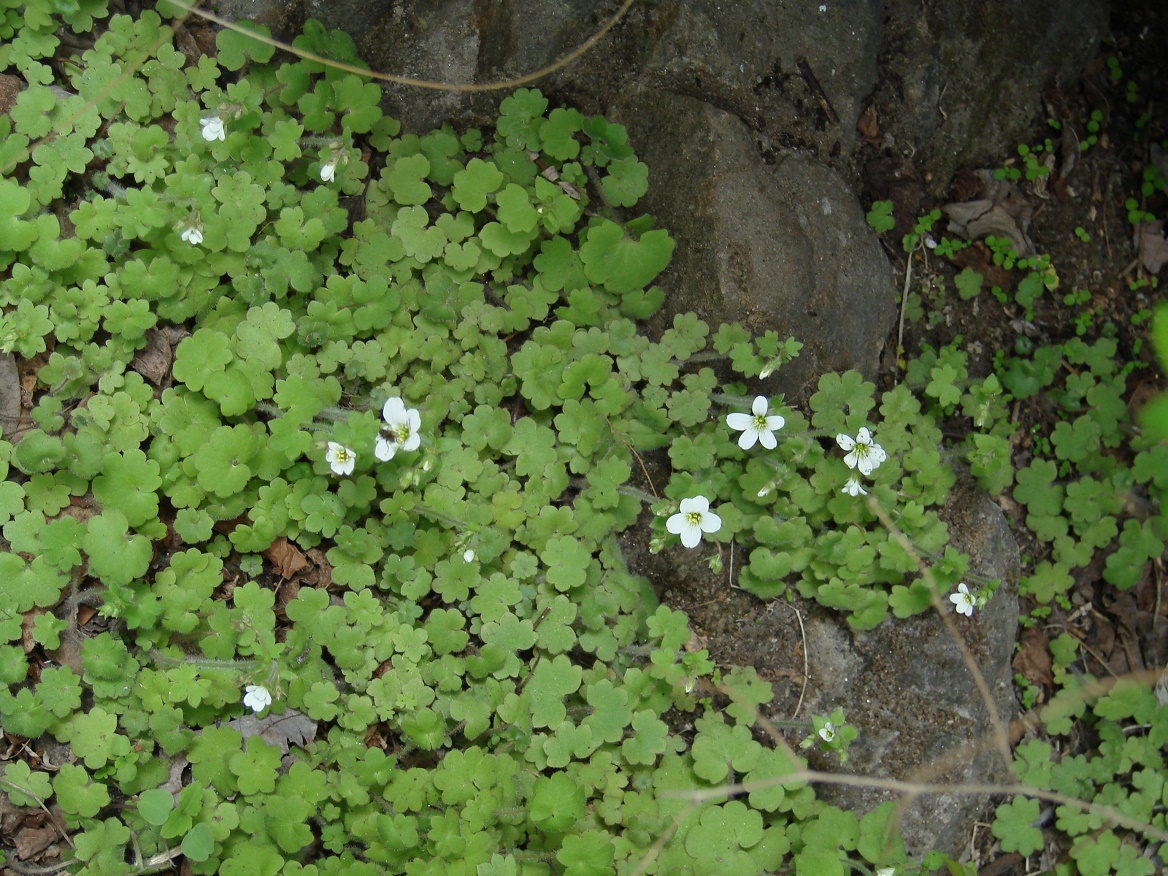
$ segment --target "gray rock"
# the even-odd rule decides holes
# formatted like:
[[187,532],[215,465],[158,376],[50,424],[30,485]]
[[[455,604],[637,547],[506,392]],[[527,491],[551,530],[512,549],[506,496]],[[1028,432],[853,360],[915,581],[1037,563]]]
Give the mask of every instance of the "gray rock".
[[11,439],[18,430],[22,407],[20,379],[14,356],[10,353],[0,353],[0,437]]
[[[765,603],[731,586],[739,559],[729,558],[729,571],[713,575],[701,556],[675,550],[649,556],[635,537],[623,541],[630,568],[655,582],[662,602],[686,611],[699,641],[720,665],[751,666],[772,685],[775,696],[763,712],[777,720],[789,745],[798,745],[812,714],[827,715],[839,707],[859,733],[843,766],[831,755],[809,750],[810,767],[830,773],[934,783],[1002,782],[1009,779],[995,745],[993,726],[972,676],[941,617],[932,612],[904,620],[890,617],[872,630],[858,633],[836,614],[793,592]],[[992,500],[974,486],[961,484],[953,489],[945,512],[953,546],[971,556],[971,572],[1004,581],[991,601],[971,618],[956,615],[947,599],[943,607],[969,648],[991,692],[1003,724],[1016,716],[1011,663],[1018,621],[1019,552],[1004,515]],[[916,856],[937,848],[959,858],[965,850],[973,823],[993,810],[985,795],[931,794],[917,798],[902,814],[901,827],[910,853]],[[898,795],[883,790],[819,783],[816,794],[840,808],[863,814]]]
[[913,155],[916,165],[930,169],[935,191],[943,191],[957,168],[997,160],[1031,138],[1031,128],[1042,109],[1040,94],[1046,85],[1074,83],[1094,53],[1108,27],[1108,3],[1091,0],[1037,0],[1023,4],[999,0],[973,4],[957,0],[940,0],[923,5],[911,0],[892,0],[884,33],[887,55],[875,101],[880,107],[881,129],[894,151]]
[[[805,621],[810,669],[806,704],[810,712],[825,714],[840,706],[861,734],[851,748],[846,770],[860,775],[949,784],[1004,781],[1009,773],[996,747],[992,722],[968,667],[940,617],[933,612],[905,620],[889,619],[869,632],[852,632],[833,615],[816,611]],[[1004,727],[1016,714],[1011,664],[1018,623],[1017,585],[1019,552],[1003,513],[989,497],[972,486],[958,486],[951,496],[948,513],[953,545],[971,556],[971,572],[1004,581],[992,601],[969,620],[944,607],[969,647],[991,693]],[[984,796],[930,794],[916,799],[902,812],[901,825],[909,851],[917,855],[935,848],[960,855],[974,822],[989,806]],[[897,795],[880,790],[833,786],[821,788],[821,797],[843,808],[864,812]]]
[[[856,368],[872,378],[877,368],[879,354],[896,312],[892,270],[854,195],[836,171],[799,153],[788,153],[769,167],[756,150],[751,133],[739,119],[689,97],[641,89],[621,101],[613,115],[626,123],[641,158],[650,168],[650,192],[638,206],[655,215],[677,240],[673,262],[661,281],[668,290],[666,310],[655,322],[668,325],[674,313],[693,311],[713,325],[736,320],[758,334],[769,329],[804,342],[802,355],[772,380],[789,395],[802,396],[824,371]],[[664,130],[685,131],[685,137],[662,136]]]
[[872,0],[835,0],[825,3],[725,3],[718,0],[691,0],[655,5],[647,29],[647,50],[642,67],[644,80],[661,89],[698,98],[741,118],[757,133],[765,149],[796,145],[827,158],[831,153],[850,155],[857,143],[856,124],[864,102],[877,84],[877,59],[881,41],[881,4]]
[[[865,148],[856,135],[856,121],[866,106],[874,102],[887,148],[931,170],[934,189],[944,188],[956,167],[980,163],[1009,151],[1029,137],[1030,126],[1041,110],[1040,90],[1052,82],[1068,83],[1080,74],[1107,27],[1107,4],[1092,0],[1039,0],[1021,5],[1002,0],[978,4],[949,0],[920,4],[912,0],[827,0],[823,3],[722,2],[718,0],[665,0],[635,5],[598,45],[563,69],[533,84],[590,112],[605,106],[636,83],[694,97],[739,117],[755,132],[764,150],[797,148],[851,170]],[[264,23],[285,40],[310,16],[350,33],[373,70],[447,82],[482,84],[531,73],[563,57],[594,34],[615,8],[603,0],[525,0],[518,2],[455,0],[385,2],[358,0],[220,0],[221,16]],[[409,131],[423,132],[446,120],[458,124],[489,117],[506,92],[469,94],[387,85],[385,106]]]

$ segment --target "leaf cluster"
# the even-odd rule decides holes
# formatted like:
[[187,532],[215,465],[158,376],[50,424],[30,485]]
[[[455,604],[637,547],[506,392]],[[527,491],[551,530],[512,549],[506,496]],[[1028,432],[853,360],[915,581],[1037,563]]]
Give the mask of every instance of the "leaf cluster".
[[[732,857],[753,873],[775,867],[785,853],[877,860],[859,844],[803,833],[800,822],[833,812],[784,776],[800,764],[753,739],[754,709],[700,698],[721,676],[705,651],[690,651],[686,616],[658,607],[647,582],[626,570],[614,536],[637,520],[641,504],[629,488],[638,454],[671,445],[676,465],[695,466],[726,442],[709,433],[717,374],[703,364],[709,344],[749,375],[794,356],[799,345],[728,328],[715,336],[693,315],[680,315],[657,343],[636,328],[663,300],[653,282],[672,257],[673,240],[631,210],[648,186],[623,126],[548,105],[540,93],[521,89],[504,102],[494,131],[406,133],[380,110],[380,88],[316,62],[274,63],[271,49],[242,33],[220,32],[215,58],[183,56],[157,11],[114,17],[53,90],[34,73],[2,131],[0,343],[37,368],[32,430],[1,448],[3,520],[0,713],[7,733],[68,744],[75,759],[54,775],[10,765],[2,787],[16,805],[58,805],[87,873],[114,873],[178,847],[193,872],[416,872],[420,860],[437,872],[516,873],[545,858],[573,876],[624,871],[649,853],[676,813],[664,789],[712,787],[742,773],[758,786],[749,799],[701,805],[668,849],[671,873],[706,872]],[[248,683],[273,692],[272,717],[312,727],[294,754],[235,720]],[[422,446],[381,463],[372,453],[389,397],[420,411]],[[356,62],[352,40],[310,21],[296,45],[320,55]],[[277,597],[276,549],[309,555],[319,577]],[[50,24],[27,24],[42,6],[29,3],[21,52],[58,49]],[[751,671],[725,675],[754,706],[770,700],[770,688]],[[353,474],[338,478],[324,456],[329,440],[355,450]],[[664,720],[676,708],[702,722],[695,748]],[[96,607],[108,629],[82,638],[74,626],[80,606]],[[73,27],[104,3],[53,4]],[[219,118],[225,139],[205,139],[204,119]],[[341,198],[362,200],[363,218],[353,218]],[[171,794],[172,766],[186,783]]]

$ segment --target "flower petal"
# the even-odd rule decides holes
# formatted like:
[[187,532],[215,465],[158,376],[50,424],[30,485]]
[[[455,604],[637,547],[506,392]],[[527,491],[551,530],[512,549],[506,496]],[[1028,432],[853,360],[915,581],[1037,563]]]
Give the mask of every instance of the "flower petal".
[[856,445],[856,440],[845,434],[841,433],[836,436],[836,442],[841,449],[845,451],[853,451]]
[[712,512],[705,512],[699,525],[701,531],[708,533],[714,533],[720,530],[721,526],[721,520],[720,516]]
[[395,443],[389,441],[383,437],[378,437],[375,446],[374,454],[377,459],[384,462],[392,459],[396,452],[397,446]]
[[[764,437],[770,433],[762,433],[761,436],[759,432],[751,427],[746,429],[739,437],[738,442],[739,447],[744,450],[748,450],[752,447],[760,437],[766,438]],[[763,442],[765,447],[765,439]]]
[[404,402],[398,397],[392,397],[387,400],[383,406],[382,413],[384,421],[388,423],[393,424],[402,419],[405,412]]
[[754,419],[751,415],[739,412],[730,413],[726,418],[726,422],[729,427],[734,430],[741,431],[749,429],[753,423]]
[[755,397],[752,406],[752,413],[756,416],[766,416],[769,406],[769,402],[767,398],[762,395]]

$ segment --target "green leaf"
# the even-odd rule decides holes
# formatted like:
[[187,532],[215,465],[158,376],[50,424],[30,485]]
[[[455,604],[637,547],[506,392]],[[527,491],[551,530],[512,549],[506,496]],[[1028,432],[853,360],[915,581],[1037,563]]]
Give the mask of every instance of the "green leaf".
[[103,461],[101,474],[92,481],[93,496],[105,506],[119,510],[124,514],[129,526],[137,528],[156,518],[158,511],[158,489],[162,483],[157,462],[148,459],[141,450],[133,449],[124,452],[110,451]]
[[591,548],[571,536],[557,536],[548,540],[540,553],[541,559],[547,567],[547,579],[559,592],[565,592],[584,584],[591,562]]
[[719,719],[706,716],[694,723],[699,731],[691,747],[691,754],[693,758],[693,770],[698,777],[711,784],[717,784],[725,780],[732,768],[737,774],[747,772],[755,766],[762,749],[752,737],[749,727],[740,723],[731,727]]
[[993,835],[998,838],[1004,851],[1013,851],[1025,856],[1038,851],[1045,845],[1042,831],[1033,825],[1040,819],[1040,807],[1037,800],[1016,796],[1011,802],[998,805],[991,828]]
[[616,872],[613,866],[615,851],[612,839],[607,832],[595,829],[591,829],[579,835],[569,835],[564,837],[563,845],[557,853],[556,858],[561,864],[565,865],[564,876],[610,876]]
[[579,252],[588,279],[616,293],[632,292],[645,288],[667,265],[672,255],[675,243],[665,230],[647,231],[637,239],[627,236],[621,226],[606,219],[590,227],[585,233]]
[[557,772],[549,777],[540,776],[535,780],[528,803],[528,814],[532,821],[543,831],[550,833],[566,832],[581,819],[585,816],[586,797],[584,792],[566,773]]
[[580,152],[580,145],[573,135],[582,130],[583,117],[577,110],[570,108],[557,108],[552,111],[539,131],[544,153],[559,161],[568,161],[576,158]]
[[878,234],[882,234],[892,229],[895,225],[892,202],[888,200],[874,201],[866,216],[867,223]]
[[89,571],[111,587],[125,586],[136,578],[145,575],[153,555],[153,549],[149,540],[142,535],[130,535],[128,521],[124,513],[117,509],[108,509],[89,520],[81,544],[89,559]]
[[138,811],[147,823],[156,826],[161,826],[166,822],[174,806],[174,799],[171,792],[159,788],[143,791],[138,798]]
[[1056,597],[1067,593],[1075,582],[1064,563],[1054,564],[1048,561],[1042,561],[1034,569],[1032,574],[1023,578],[1019,585],[1019,595],[1031,596],[1040,603],[1048,604]]
[[832,372],[824,374],[819,381],[817,391],[808,402],[813,412],[812,425],[829,433],[831,437],[840,432],[855,433],[858,428],[868,425],[868,416],[875,403],[873,397],[875,386],[867,381],[856,371],[848,371],[841,374]]
[[213,852],[215,847],[215,839],[211,827],[207,823],[201,822],[194,825],[191,829],[183,838],[180,848],[184,856],[196,862],[207,860]]
[[464,169],[455,174],[453,180],[452,194],[456,202],[462,209],[471,213],[481,212],[486,206],[488,196],[498,190],[504,181],[504,176],[494,164],[478,158],[471,158]]
[[549,103],[537,89],[519,88],[500,104],[500,115],[496,125],[496,132],[513,148],[536,151],[540,149],[539,129],[544,121],[542,117]]
[[75,754],[84,759],[85,765],[91,770],[100,768],[115,758],[126,755],[130,750],[130,740],[117,732],[118,717],[99,707],[95,707],[88,712],[74,715],[68,723],[66,732]]
[[539,219],[539,215],[531,203],[527,191],[519,186],[511,183],[496,195],[497,211],[498,218],[509,231],[519,234],[526,235],[534,230]]
[[[269,61],[276,50],[273,46],[233,29],[223,29],[216,34],[217,61],[220,65],[229,71],[238,71],[250,60],[260,63]],[[271,36],[269,27],[244,20],[235,22],[234,26],[267,37]]]
[[39,807],[44,805],[53,792],[49,774],[44,772],[33,772],[24,760],[14,760],[5,764],[0,784],[0,788],[7,796],[11,804],[16,807]]
[[981,275],[970,267],[966,267],[955,276],[954,280],[959,296],[963,300],[970,300],[978,295],[982,287],[983,279]]
[[1037,459],[1025,468],[1018,471],[1016,477],[1016,485],[1013,491],[1013,499],[1027,506],[1028,513],[1037,515],[1046,514],[1053,515],[1061,513],[1064,495],[1062,487],[1054,483],[1058,473],[1056,464],[1049,460]]
[[899,807],[894,801],[886,801],[862,817],[860,821],[857,850],[867,861],[879,867],[903,863],[905,856],[904,842],[898,829]]
[[631,157],[610,163],[608,167],[609,173],[601,179],[601,186],[605,197],[612,205],[620,207],[632,207],[648,190],[648,167],[642,162]]
[[92,818],[103,808],[109,804],[110,799],[106,786],[100,783],[91,783],[86,770],[80,766],[73,764],[63,764],[52,782],[59,806],[67,813],[77,815],[84,818]]
[[642,710],[634,714],[631,723],[633,735],[625,739],[621,747],[622,754],[628,762],[633,764],[652,765],[656,760],[657,756],[665,752],[668,734],[668,727],[658,719],[652,711]]
[[395,200],[401,205],[424,205],[432,196],[431,188],[424,180],[430,169],[430,163],[424,155],[417,154],[398,159],[383,175]]
[[378,84],[354,75],[349,75],[333,83],[335,107],[344,111],[341,121],[342,126],[353,133],[362,134],[370,132],[383,115],[379,106],[382,91]]
[[845,872],[842,862],[837,853],[815,849],[800,852],[794,855],[795,871],[795,876],[844,876]]
[[537,665],[525,690],[525,694],[531,702],[531,718],[533,726],[555,728],[566,719],[564,699],[579,689],[582,677],[582,668],[572,662],[562,653],[551,660],[544,660]]

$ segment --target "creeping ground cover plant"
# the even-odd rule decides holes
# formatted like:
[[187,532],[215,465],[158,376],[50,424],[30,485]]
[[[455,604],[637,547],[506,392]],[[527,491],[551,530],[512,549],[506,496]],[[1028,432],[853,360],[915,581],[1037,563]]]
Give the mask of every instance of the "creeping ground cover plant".
[[[14,807],[50,807],[66,846],[64,866],[92,875],[154,872],[181,858],[194,874],[514,874],[906,872],[890,804],[862,818],[817,800],[793,751],[758,731],[756,710],[772,693],[751,669],[717,667],[690,643],[687,617],[657,603],[647,581],[627,571],[616,536],[638,523],[654,550],[697,550],[716,569],[732,544],[748,551],[735,583],[764,598],[794,590],[842,613],[856,629],[922,612],[973,575],[936,513],[954,480],[936,423],[904,386],[880,394],[856,372],[825,375],[804,411],[755,393],[755,380],[792,360],[798,343],[680,315],[656,342],[637,331],[664,299],[656,280],[675,247],[667,232],[632,210],[648,184],[623,128],[520,89],[503,101],[494,129],[406,134],[379,109],[379,87],[313,60],[274,61],[273,48],[225,30],[216,57],[181,55],[158,13],[113,17],[91,47],[67,60],[61,81],[32,81],[0,123],[0,304],[4,309],[0,348],[29,376],[29,425],[0,441],[0,721],[8,738],[61,745],[66,762],[9,760],[0,787]],[[809,745],[843,756],[856,733],[840,710],[807,723]],[[359,65],[350,38],[309,21],[296,47]],[[642,460],[654,451],[673,471],[658,493]]]

